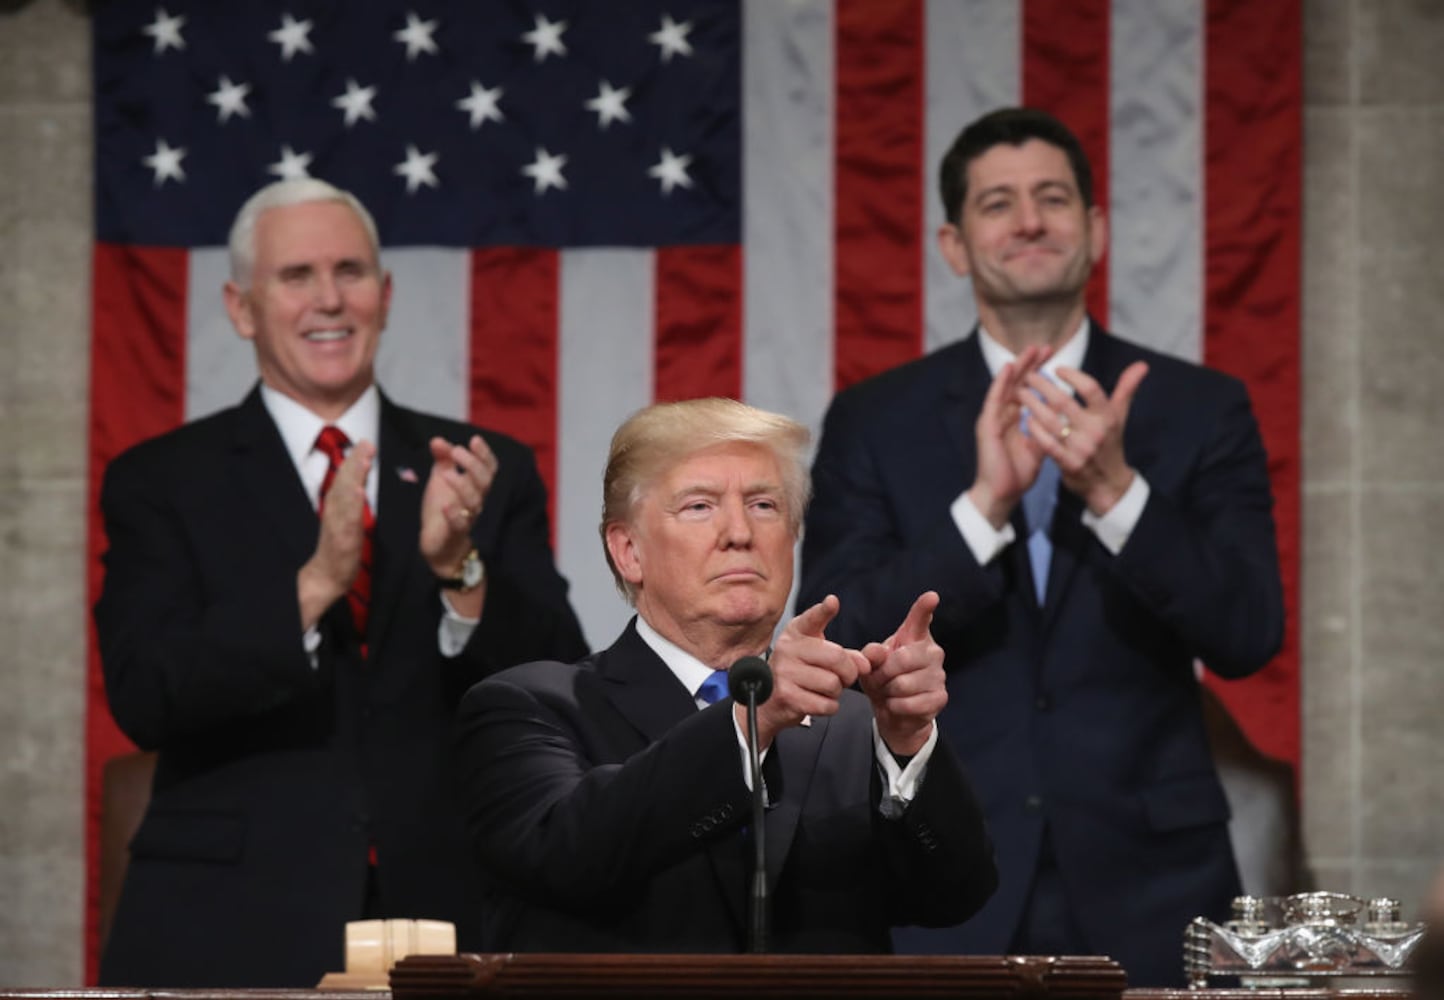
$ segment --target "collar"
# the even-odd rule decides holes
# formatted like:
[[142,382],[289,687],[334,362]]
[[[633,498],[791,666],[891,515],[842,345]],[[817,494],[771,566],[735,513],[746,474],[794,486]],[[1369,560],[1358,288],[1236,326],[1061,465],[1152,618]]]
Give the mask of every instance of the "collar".
[[647,645],[664,663],[690,695],[694,695],[703,682],[712,675],[713,669],[660,634],[639,614],[636,621],[637,633]]
[[[1059,365],[1081,370],[1090,338],[1090,321],[1085,317],[1080,326],[1048,360],[1041,370],[1060,385],[1064,384],[1054,376]],[[1004,365],[1014,360],[1017,356],[979,324],[980,347],[990,375],[995,376]]]
[[[301,465],[313,448],[318,434],[328,423],[296,400],[263,383],[260,388],[262,401],[279,431],[294,465]],[[353,443],[364,440],[376,442],[378,438],[380,411],[379,393],[374,382],[334,424],[342,430]]]

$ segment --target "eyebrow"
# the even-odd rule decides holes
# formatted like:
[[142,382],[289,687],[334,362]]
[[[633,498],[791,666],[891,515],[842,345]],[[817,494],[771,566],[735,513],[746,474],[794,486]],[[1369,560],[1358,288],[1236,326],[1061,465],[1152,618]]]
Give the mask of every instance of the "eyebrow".
[[[675,503],[687,496],[699,494],[712,498],[720,496],[728,490],[713,481],[699,481],[685,485],[671,493],[667,498],[670,503]],[[781,483],[763,480],[743,486],[742,494],[745,499],[767,494],[782,494],[782,487]]]
[[[1065,180],[1058,178],[1046,178],[1035,183],[1025,190],[1035,193],[1052,189],[1060,190],[1070,194],[1076,194],[1076,189]],[[1016,185],[1009,183],[1002,183],[979,189],[974,200],[980,202],[995,194],[1012,194],[1019,190]]]

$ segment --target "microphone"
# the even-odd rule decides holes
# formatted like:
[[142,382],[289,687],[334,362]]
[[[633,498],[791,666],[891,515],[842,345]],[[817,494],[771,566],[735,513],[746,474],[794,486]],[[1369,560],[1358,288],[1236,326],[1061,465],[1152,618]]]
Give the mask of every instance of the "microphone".
[[758,706],[766,702],[773,690],[773,676],[769,665],[762,657],[748,656],[738,660],[728,671],[729,695],[736,701],[746,704],[753,813],[751,828],[753,844],[753,872],[750,898],[749,951],[757,955],[768,951],[768,897],[765,856],[765,812],[757,724]]

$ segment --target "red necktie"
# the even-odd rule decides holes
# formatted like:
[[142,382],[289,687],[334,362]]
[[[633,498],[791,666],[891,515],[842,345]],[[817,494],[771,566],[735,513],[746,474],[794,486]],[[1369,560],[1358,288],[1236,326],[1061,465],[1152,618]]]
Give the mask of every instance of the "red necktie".
[[[359,570],[347,597],[354,624],[363,641],[363,656],[365,646],[364,642],[369,615],[372,578],[373,540],[375,519],[368,501],[363,510],[364,537]],[[322,482],[318,502],[318,513],[324,510],[325,498],[331,488],[336,474],[344,459],[350,440],[342,430],[334,426],[326,426],[319,433],[314,447],[327,457],[329,464]]]

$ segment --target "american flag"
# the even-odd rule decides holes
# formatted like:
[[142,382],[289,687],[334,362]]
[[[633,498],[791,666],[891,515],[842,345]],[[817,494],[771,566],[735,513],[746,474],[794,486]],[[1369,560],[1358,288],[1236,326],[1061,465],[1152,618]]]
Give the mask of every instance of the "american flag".
[[[1121,335],[1230,371],[1249,383],[1271,457],[1290,619],[1297,606],[1301,30],[1299,0],[486,0],[252,0],[110,0],[94,14],[97,229],[93,272],[92,499],[106,462],[129,444],[240,399],[256,375],[250,348],[231,332],[221,307],[227,226],[245,196],[277,176],[315,175],[355,192],[377,217],[396,296],[379,363],[380,382],[399,401],[509,431],[534,447],[551,490],[557,555],[590,641],[607,643],[625,620],[597,542],[600,473],[611,431],[631,411],[656,399],[726,394],[817,424],[834,389],[967,334],[974,317],[969,292],[932,249],[941,216],[933,180],[941,154],[963,123],[996,106],[1026,103],[1060,114],[1087,146],[1111,220],[1111,257],[1090,291],[1093,313]],[[1262,750],[1298,762],[1296,629],[1283,653],[1259,678],[1220,691]],[[127,746],[107,714],[92,640],[88,761],[93,819],[100,764]],[[92,502],[91,591],[98,594],[103,536]]]

